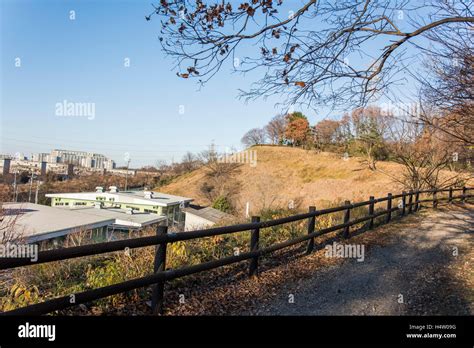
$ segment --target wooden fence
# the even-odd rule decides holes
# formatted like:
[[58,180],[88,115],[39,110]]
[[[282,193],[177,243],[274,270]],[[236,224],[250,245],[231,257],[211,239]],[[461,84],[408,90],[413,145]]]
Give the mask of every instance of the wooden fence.
[[[385,216],[384,223],[390,223],[396,211],[400,217],[419,211],[422,203],[430,202],[435,209],[440,202],[451,203],[456,200],[463,202],[474,196],[467,193],[474,188],[460,188],[438,189],[406,192],[396,195],[389,194],[385,197],[376,199],[372,195],[368,201],[352,203],[347,200],[343,206],[319,210],[313,206],[305,213],[267,221],[260,221],[260,217],[253,217],[250,223],[178,233],[168,233],[166,226],[159,226],[155,236],[144,237],[39,252],[37,261],[32,261],[28,258],[7,258],[0,260],[0,270],[100,254],[142,247],[155,246],[154,274],[103,287],[61,297],[9,311],[1,313],[1,315],[41,315],[143,287],[153,286],[152,301],[152,306],[154,313],[161,313],[163,309],[164,288],[165,282],[189,275],[244,261],[249,259],[249,276],[257,275],[260,256],[301,243],[307,242],[306,252],[311,253],[314,248],[315,238],[341,229],[343,238],[350,238],[350,227],[365,222],[367,229],[372,229],[376,218]],[[166,269],[166,250],[169,243],[221,235],[237,233],[251,230],[250,247],[248,252],[177,269]],[[259,246],[260,231],[265,228],[299,221],[307,219],[307,234],[263,248]],[[344,217],[342,223],[322,229],[315,230],[316,220],[319,216],[343,211]],[[367,215],[356,219],[351,219],[351,211],[355,208],[368,206]],[[379,211],[375,211],[375,204],[386,202],[386,209]],[[420,199],[420,195],[430,195],[430,198]],[[393,199],[400,199],[397,205],[393,206]],[[442,193],[447,193],[447,197],[440,197]],[[461,190],[461,195],[454,195]]]

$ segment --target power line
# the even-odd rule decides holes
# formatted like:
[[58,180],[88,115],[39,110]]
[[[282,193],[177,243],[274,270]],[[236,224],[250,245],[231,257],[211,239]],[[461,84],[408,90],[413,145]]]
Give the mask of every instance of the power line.
[[[121,151],[116,149],[117,146],[122,146],[125,150],[129,149],[133,147],[140,147],[139,152],[144,153],[142,152],[157,153],[174,153],[186,151],[189,151],[190,148],[200,147],[204,147],[209,146],[209,144],[201,145],[190,145],[192,144],[187,145],[183,144],[175,145],[167,145],[170,146],[176,146],[174,147],[183,146],[187,149],[179,150],[143,150],[143,145],[137,144],[128,145],[124,144],[116,145],[112,143],[104,143],[102,144],[113,146],[109,148],[101,146],[102,149],[106,150],[117,151]],[[5,144],[4,140],[23,143],[42,145],[49,146],[54,148],[58,148],[57,143],[41,142],[27,140],[23,140],[6,137],[2,137],[2,142]],[[215,145],[221,147],[231,147],[234,145]],[[90,143],[82,141],[80,144],[84,145]],[[67,142],[72,142],[68,140]]]
[[[129,145],[125,145],[122,143],[100,142],[91,141],[87,141],[87,144],[107,145],[118,146],[135,146],[140,147],[143,145],[137,144]],[[171,144],[167,143],[169,144],[164,144],[159,146],[168,147],[187,146],[185,147],[193,146],[209,146],[209,143],[205,144],[185,144],[181,143],[177,144]],[[54,139],[60,142],[62,142],[83,144],[86,142],[83,140],[59,139],[55,137]],[[52,138],[48,137],[28,136],[28,138],[42,139],[46,139],[49,140]],[[2,138],[7,139],[11,139],[17,141],[25,141],[26,143],[26,140],[15,139],[6,137],[2,137]],[[55,143],[43,142],[33,142],[31,143],[48,144],[53,144]]]

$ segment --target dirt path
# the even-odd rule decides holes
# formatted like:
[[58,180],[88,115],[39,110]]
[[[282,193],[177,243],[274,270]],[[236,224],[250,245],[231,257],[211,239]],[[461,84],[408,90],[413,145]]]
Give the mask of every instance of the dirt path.
[[364,262],[359,262],[353,258],[345,260],[342,264],[323,268],[317,271],[310,277],[296,284],[290,284],[283,286],[272,300],[258,308],[254,314],[268,315],[455,315],[474,314],[473,264],[473,252],[474,210],[470,209],[462,209],[434,211],[413,226],[405,226],[382,244],[366,249]]

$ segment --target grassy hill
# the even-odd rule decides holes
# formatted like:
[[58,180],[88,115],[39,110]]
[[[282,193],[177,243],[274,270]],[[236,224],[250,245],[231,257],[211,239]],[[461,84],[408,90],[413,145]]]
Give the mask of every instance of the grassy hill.
[[[402,170],[401,166],[392,162],[377,162],[377,171],[371,171],[362,162],[362,158],[351,158],[344,160],[340,155],[297,148],[274,146],[256,146],[251,149],[257,152],[257,164],[254,168],[248,164],[242,164],[230,176],[228,180],[234,182],[237,192],[231,196],[238,214],[243,214],[246,202],[250,202],[251,212],[256,214],[261,208],[276,207],[287,207],[292,200],[296,206],[303,208],[313,204],[320,208],[335,202],[347,200],[367,200],[371,194],[377,197],[383,196],[390,192],[397,193],[403,189],[386,174],[394,175]],[[158,189],[162,192],[186,196],[195,199],[195,203],[206,205],[211,203],[200,190],[201,185],[207,180],[206,173],[207,168],[200,168],[192,172],[177,178],[173,182]]]

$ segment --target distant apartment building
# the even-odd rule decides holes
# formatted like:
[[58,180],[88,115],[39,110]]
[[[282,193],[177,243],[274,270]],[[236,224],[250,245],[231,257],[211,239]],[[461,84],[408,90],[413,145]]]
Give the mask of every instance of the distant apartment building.
[[3,161],[3,165],[2,174],[5,176],[7,176],[10,172],[11,159],[9,158],[5,158],[1,161]]
[[67,150],[55,149],[48,153],[37,153],[32,155],[32,161],[39,162],[45,162],[53,164],[59,163],[66,164],[71,164],[82,167],[87,168],[103,169],[110,170],[114,169],[116,165],[114,161],[101,154],[94,153],[83,151],[75,151]]
[[31,155],[33,156],[31,157],[32,161],[37,162],[46,162],[53,163],[49,160],[50,154],[48,153],[36,153]]

